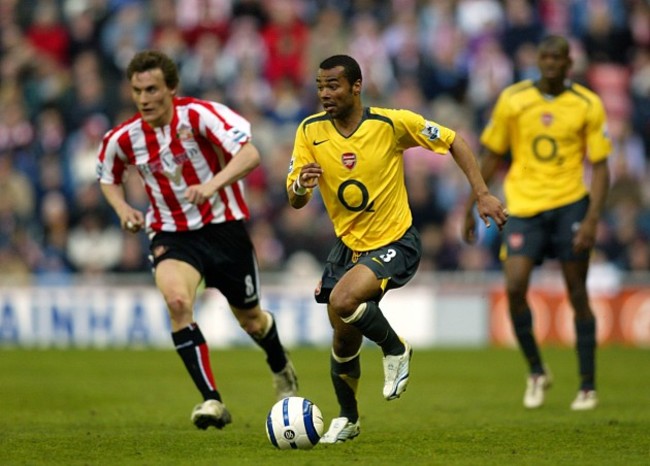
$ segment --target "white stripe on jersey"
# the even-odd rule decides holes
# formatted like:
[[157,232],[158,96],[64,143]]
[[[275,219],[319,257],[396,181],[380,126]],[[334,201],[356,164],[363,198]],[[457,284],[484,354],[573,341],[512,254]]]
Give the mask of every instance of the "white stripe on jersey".
[[118,184],[123,181],[127,165],[135,165],[143,181],[151,203],[146,216],[147,228],[151,231],[178,231],[198,229],[207,224],[248,218],[248,209],[244,197],[244,184],[241,180],[215,194],[206,204],[197,207],[185,200],[185,192],[188,186],[207,182],[228,163],[251,138],[249,122],[222,104],[190,98],[178,98],[174,100],[175,116],[171,124],[161,128],[151,128],[138,115],[107,133],[99,152],[98,175],[101,183]]

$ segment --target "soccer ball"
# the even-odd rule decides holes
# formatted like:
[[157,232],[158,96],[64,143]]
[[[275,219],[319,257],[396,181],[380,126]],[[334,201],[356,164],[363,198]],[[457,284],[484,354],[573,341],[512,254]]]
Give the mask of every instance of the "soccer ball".
[[321,410],[312,402],[305,398],[293,396],[282,399],[273,406],[268,414],[266,421],[266,433],[271,444],[280,449],[310,449],[317,444],[323,433],[324,424]]

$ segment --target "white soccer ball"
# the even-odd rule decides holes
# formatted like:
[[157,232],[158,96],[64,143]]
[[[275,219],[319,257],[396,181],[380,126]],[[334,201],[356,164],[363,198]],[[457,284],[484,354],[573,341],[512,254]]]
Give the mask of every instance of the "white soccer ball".
[[324,425],[322,414],[319,408],[312,402],[306,398],[293,396],[285,398],[277,402],[271,409],[266,420],[266,433],[271,444],[280,449],[310,449],[318,443],[323,433]]

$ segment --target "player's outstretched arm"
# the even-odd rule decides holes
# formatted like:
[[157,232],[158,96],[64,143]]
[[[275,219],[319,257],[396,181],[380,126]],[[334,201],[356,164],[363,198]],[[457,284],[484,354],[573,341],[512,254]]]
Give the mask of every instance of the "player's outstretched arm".
[[[476,232],[476,223],[473,210],[476,202],[476,197],[473,192],[469,194],[465,207],[465,215],[464,224],[462,232],[463,239],[468,243],[471,244],[475,243],[477,239]],[[503,159],[501,156],[488,150],[486,150],[481,162],[481,175],[488,187]]]
[[[507,211],[499,199],[491,194],[483,177],[479,166],[475,156],[468,145],[460,135],[456,133],[456,138],[450,147],[450,151],[454,159],[465,175],[471,186],[473,195],[477,203],[477,209],[480,217],[488,228],[491,224],[489,218],[493,219],[500,231],[508,218]],[[467,239],[467,234],[465,229],[464,235]]]

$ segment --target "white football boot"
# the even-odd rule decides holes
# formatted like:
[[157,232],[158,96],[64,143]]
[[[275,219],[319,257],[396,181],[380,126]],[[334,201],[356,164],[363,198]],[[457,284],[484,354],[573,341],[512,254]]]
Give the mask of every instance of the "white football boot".
[[341,443],[353,439],[359,435],[360,431],[360,423],[358,419],[355,423],[350,422],[347,417],[339,417],[333,419],[327,432],[320,438],[320,443],[325,444],[330,444]]
[[412,354],[412,349],[408,342],[403,341],[405,348],[404,353],[398,356],[388,355],[383,357],[384,377],[385,381],[383,391],[383,396],[388,400],[398,399],[406,389],[409,379],[409,365]]
[[213,426],[218,429],[222,429],[226,425],[232,422],[232,419],[230,414],[223,403],[217,400],[209,399],[198,405],[193,409],[191,416],[191,421],[195,424],[197,428],[205,430],[210,426]]

